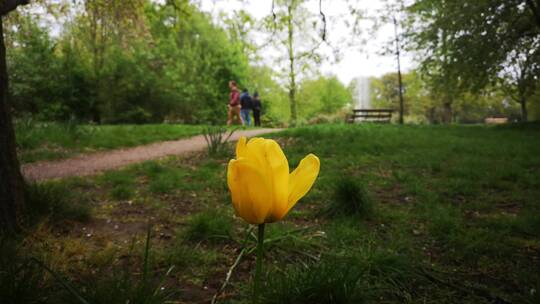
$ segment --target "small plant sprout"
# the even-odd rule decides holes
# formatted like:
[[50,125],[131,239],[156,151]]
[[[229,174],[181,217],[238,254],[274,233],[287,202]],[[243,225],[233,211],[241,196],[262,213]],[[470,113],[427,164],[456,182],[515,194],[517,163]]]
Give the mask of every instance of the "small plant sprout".
[[225,149],[225,145],[230,138],[237,129],[233,129],[227,133],[227,128],[220,126],[209,126],[204,129],[203,135],[207,144],[207,149],[209,156],[213,156],[218,154]]
[[258,226],[257,258],[254,285],[254,298],[257,303],[260,290],[260,281],[263,253],[264,232],[265,224],[276,222],[284,218],[289,211],[311,188],[319,174],[320,164],[318,157],[312,154],[307,155],[293,172],[289,173],[288,161],[281,148],[274,140],[259,138],[253,138],[248,143],[245,137],[241,137],[237,144],[236,151],[236,158],[229,161],[227,176],[228,186],[231,193],[233,206],[237,215],[249,223]]

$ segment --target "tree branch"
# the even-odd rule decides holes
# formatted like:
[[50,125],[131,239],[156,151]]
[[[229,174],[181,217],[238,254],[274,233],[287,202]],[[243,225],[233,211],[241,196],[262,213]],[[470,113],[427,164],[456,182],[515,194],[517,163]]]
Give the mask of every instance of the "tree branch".
[[326,17],[322,10],[322,0],[319,0],[319,12],[321,16],[323,24],[322,40],[325,41],[326,41],[326,34],[327,26]]
[[29,3],[29,0],[0,0],[0,15],[3,16],[14,10],[20,5],[25,5]]

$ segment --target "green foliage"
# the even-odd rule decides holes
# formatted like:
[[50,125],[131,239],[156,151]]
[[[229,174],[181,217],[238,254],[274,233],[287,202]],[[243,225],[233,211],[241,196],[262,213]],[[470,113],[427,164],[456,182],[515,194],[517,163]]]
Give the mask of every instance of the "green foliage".
[[[499,116],[507,117],[511,120],[519,119],[519,106],[514,103],[509,103],[505,95],[496,87],[490,87],[483,93],[462,92],[453,96],[450,108],[450,116],[451,122],[464,123],[483,123],[486,117]],[[445,107],[444,98],[434,93],[425,79],[425,75],[418,71],[403,74],[405,109],[405,121],[413,123],[445,123],[449,109]],[[393,109],[397,114],[399,110],[399,87],[396,73],[389,73],[377,78],[371,78],[371,91],[373,107]]]
[[337,112],[344,108],[352,99],[351,93],[347,89],[335,76],[329,77],[320,76],[319,78],[311,80],[305,80],[300,84],[300,88],[298,94],[298,117],[303,120],[308,120],[320,114],[332,114]]
[[268,126],[279,125],[288,120],[290,116],[290,111],[287,93],[275,79],[279,75],[269,67],[250,66],[248,72],[249,77],[239,86],[248,88],[251,93],[257,91],[260,95],[262,107],[261,119],[264,126]]
[[[540,70],[540,54],[538,46],[538,36],[540,32],[540,23],[538,5],[536,1],[510,0],[478,1],[464,5],[462,1],[454,0],[441,1],[431,0],[417,0],[407,8],[410,19],[407,23],[409,46],[421,55],[421,68],[428,79],[432,91],[444,99],[446,103],[451,104],[453,98],[465,92],[477,92],[497,84],[505,91],[506,96],[518,102],[523,102],[524,110],[526,101],[534,92],[538,85],[537,76]],[[526,121],[526,110],[521,113]]]
[[60,63],[55,54],[54,43],[47,31],[39,26],[37,21],[29,17],[20,18],[10,40],[15,48],[9,48],[7,59],[10,70],[10,84],[14,109],[18,113],[28,113],[39,114],[40,118],[69,120],[69,108],[59,100],[61,93],[61,83],[63,82]]
[[[234,79],[241,82],[246,76],[248,65],[240,43],[230,41],[226,31],[212,23],[210,16],[202,12],[195,6],[184,1],[161,4],[139,1],[122,4],[123,14],[116,14],[114,10],[119,8],[102,1],[92,1],[76,10],[71,10],[73,21],[64,23],[60,37],[54,38],[31,17],[23,18],[16,30],[7,33],[11,42],[8,59],[10,71],[14,104],[19,114],[33,113],[40,120],[65,120],[72,119],[102,123],[146,123],[170,120],[189,123],[212,122],[224,122],[228,92],[228,81]],[[125,20],[136,22],[134,26]]]

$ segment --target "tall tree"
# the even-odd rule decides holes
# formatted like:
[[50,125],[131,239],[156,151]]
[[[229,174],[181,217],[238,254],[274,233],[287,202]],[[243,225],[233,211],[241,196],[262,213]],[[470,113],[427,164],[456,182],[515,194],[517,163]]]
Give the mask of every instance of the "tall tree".
[[11,117],[11,108],[8,101],[8,74],[6,62],[6,52],[4,40],[3,22],[2,18],[10,12],[14,10],[20,5],[28,4],[28,0],[0,0],[0,233],[10,233],[16,231],[21,218],[20,215],[24,210],[25,205],[24,196],[24,181],[20,169],[16,151],[15,135]]
[[399,123],[402,124],[404,123],[404,106],[403,89],[403,85],[401,67],[401,53],[400,38],[398,32],[398,21],[395,15],[393,16],[393,20],[395,35],[395,40],[397,67],[398,76],[399,90],[399,101],[400,99],[399,106]]
[[445,93],[448,106],[452,97],[457,94],[469,91],[480,91],[498,82],[509,71],[519,69],[524,73],[511,76],[512,81],[505,83],[514,85],[515,89],[524,93],[518,98],[522,109],[522,120],[527,121],[526,99],[533,93],[540,73],[540,48],[538,47],[540,39],[540,0],[501,0],[479,1],[443,0],[417,0],[407,8],[411,17],[408,33],[410,41],[422,58],[421,65],[426,75],[433,71],[433,84],[439,83],[443,87],[450,88]]
[[318,50],[326,38],[326,18],[321,7],[321,1],[319,1],[319,15],[315,15],[309,12],[304,6],[305,1],[299,0],[278,0],[273,1],[272,14],[265,19],[265,25],[273,41],[273,45],[279,49],[280,53],[285,54],[287,56],[278,58],[277,62],[288,62],[283,68],[286,74],[290,111],[290,125],[295,126],[297,122],[297,94],[299,78],[304,72],[308,71],[311,64],[320,62],[322,57]]
[[92,100],[91,109],[94,122],[101,123],[103,119],[103,109],[107,101],[106,92],[111,89],[104,75],[107,65],[106,58],[114,51],[113,47],[119,47],[127,50],[134,41],[143,37],[146,30],[144,18],[144,7],[147,1],[143,0],[119,1],[121,0],[83,0],[81,9],[82,13],[79,17],[80,33],[86,47],[90,54],[91,62],[93,73],[93,82],[96,87],[95,91],[97,95]]

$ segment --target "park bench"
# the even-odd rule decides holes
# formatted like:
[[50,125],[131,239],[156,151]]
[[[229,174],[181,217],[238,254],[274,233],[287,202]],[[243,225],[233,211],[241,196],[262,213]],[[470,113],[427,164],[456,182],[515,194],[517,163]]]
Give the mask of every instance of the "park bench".
[[351,114],[347,116],[347,122],[352,123],[356,121],[367,122],[371,122],[388,123],[391,121],[393,109],[353,109]]

